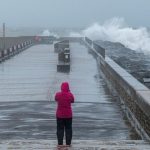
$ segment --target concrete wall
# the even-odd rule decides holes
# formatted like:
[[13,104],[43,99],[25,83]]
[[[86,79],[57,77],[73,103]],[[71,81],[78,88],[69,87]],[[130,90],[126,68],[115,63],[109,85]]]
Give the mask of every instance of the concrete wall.
[[35,44],[53,44],[54,41],[56,41],[56,37],[52,36],[35,36],[34,38]]
[[104,59],[105,57],[105,49],[103,48],[99,45],[91,40],[87,37],[85,37],[84,40],[89,44],[91,48],[95,49]]
[[58,42],[54,44],[54,52],[58,53],[62,51],[64,51],[65,48],[69,48],[69,40],[65,40]]
[[28,48],[34,44],[34,45],[37,44],[53,44],[53,42],[55,39],[56,38],[52,36],[47,37],[41,36],[37,37],[33,36],[21,36],[19,37],[5,37],[5,39],[1,37],[0,38],[0,62],[1,62],[15,55]]
[[23,43],[27,41],[31,41],[36,44],[53,44],[53,41],[57,39],[56,38],[52,36],[47,36],[49,37],[45,36],[37,36],[39,37],[35,36],[22,36],[18,37],[5,37],[5,41],[1,36],[0,39],[0,51],[4,49],[7,49],[14,46],[15,45],[17,45]]
[[93,42],[92,40],[87,37],[85,37],[85,41],[90,45],[92,46]]
[[70,70],[70,51],[69,40],[63,40],[63,41],[55,43],[54,46],[54,51],[58,53],[58,58],[57,71],[60,72],[69,72]]
[[91,45],[86,42],[85,41],[86,47],[87,45],[96,58],[99,66],[101,70],[111,92],[115,95],[119,95],[119,99],[122,105],[122,107],[131,123],[135,128],[140,135],[144,139],[150,140],[150,90],[133,77],[132,75],[122,68],[111,59],[108,57],[105,58],[96,51]]
[[[27,36],[23,36],[21,37],[5,37],[5,49],[7,49],[14,46],[15,45],[17,45],[23,43],[27,41],[33,40],[35,38],[33,37]],[[4,40],[1,36],[0,38],[0,50],[3,50],[4,48]]]
[[5,47],[3,44],[3,40],[1,37],[0,40],[1,43],[0,43],[2,47],[0,51],[0,62],[5,61],[5,60],[10,58],[15,55],[19,53],[33,45],[33,43],[34,43],[32,38],[30,37],[9,37],[5,38]]
[[56,40],[61,41],[68,40],[70,42],[80,42],[82,39],[82,37],[61,37]]
[[99,45],[93,42],[93,47],[104,59],[105,57],[105,49],[103,48]]

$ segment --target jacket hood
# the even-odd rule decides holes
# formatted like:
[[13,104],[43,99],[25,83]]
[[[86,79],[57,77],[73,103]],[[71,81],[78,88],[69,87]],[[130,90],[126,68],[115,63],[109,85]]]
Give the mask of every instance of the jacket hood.
[[69,87],[69,83],[67,82],[63,82],[61,85],[61,91],[64,92],[69,92],[70,91]]

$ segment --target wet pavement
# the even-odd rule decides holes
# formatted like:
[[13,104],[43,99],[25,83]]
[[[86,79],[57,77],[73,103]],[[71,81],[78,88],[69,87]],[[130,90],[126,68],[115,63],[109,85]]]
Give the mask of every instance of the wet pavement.
[[[130,139],[133,134],[132,129],[124,118],[119,106],[115,99],[109,93],[105,84],[105,83],[99,74],[95,59],[90,55],[85,47],[79,44],[75,43],[71,45],[71,69],[70,73],[59,73],[56,71],[57,67],[57,55],[53,49],[53,45],[40,45],[34,46],[0,65],[0,139],[52,139],[50,140],[56,139],[56,127],[55,114],[56,104],[54,101],[54,93],[59,90],[59,87],[62,81],[67,81],[70,83],[70,87],[75,96],[75,104],[73,104],[74,117],[73,122],[74,139],[87,139],[91,140],[100,139],[114,140],[121,139],[123,140]],[[132,136],[132,140],[136,138]]]
[[5,150],[149,150],[150,148],[150,146],[148,142],[141,140],[121,140],[114,141],[104,140],[98,141],[100,140],[73,140],[72,146],[70,147],[62,146],[64,147],[58,148],[57,147],[57,141],[55,140],[3,140],[1,141],[0,142],[0,149]]

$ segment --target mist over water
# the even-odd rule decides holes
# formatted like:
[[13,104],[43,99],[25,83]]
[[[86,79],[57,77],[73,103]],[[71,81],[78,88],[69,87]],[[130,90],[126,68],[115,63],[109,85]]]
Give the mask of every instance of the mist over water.
[[99,40],[115,42],[119,42],[126,46],[127,47],[134,50],[141,51],[145,53],[150,53],[150,34],[147,29],[148,28],[143,27],[139,28],[134,28],[127,25],[123,18],[114,18],[112,19],[111,19],[102,24],[95,23],[91,26],[84,30],[79,33],[71,33],[70,36],[86,36],[92,39],[93,40]]
[[59,36],[55,33],[51,32],[47,29],[45,30],[44,30],[40,36],[53,36],[58,38]]
[[42,34],[42,36],[50,36],[50,34],[49,30],[44,30]]

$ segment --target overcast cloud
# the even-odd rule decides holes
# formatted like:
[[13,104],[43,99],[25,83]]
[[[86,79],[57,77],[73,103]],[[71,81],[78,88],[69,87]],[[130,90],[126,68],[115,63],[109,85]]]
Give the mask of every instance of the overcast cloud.
[[21,26],[28,27],[32,26],[41,27],[82,27],[87,26],[95,22],[103,23],[106,20],[115,17],[123,17],[129,25],[134,26],[145,26],[149,27],[150,21],[149,17],[150,15],[150,0],[0,0],[0,23],[5,22],[9,26],[17,26],[17,27]]

